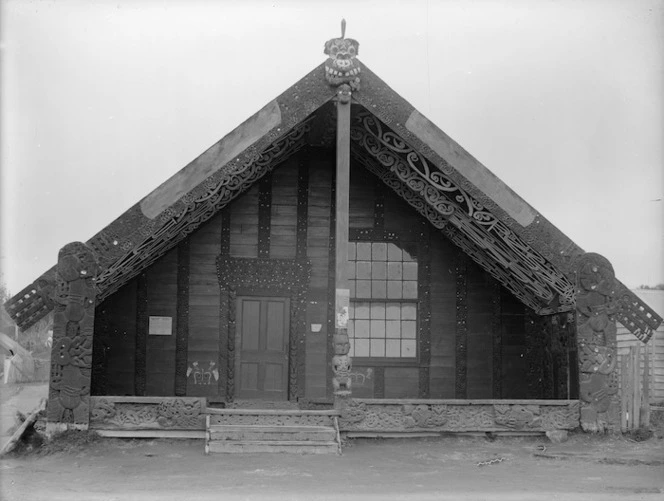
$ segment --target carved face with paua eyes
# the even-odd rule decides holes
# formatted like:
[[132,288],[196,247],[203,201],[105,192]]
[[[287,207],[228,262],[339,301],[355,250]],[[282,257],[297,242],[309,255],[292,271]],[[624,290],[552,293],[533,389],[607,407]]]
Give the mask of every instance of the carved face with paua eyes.
[[359,76],[361,71],[359,62],[356,58],[359,50],[359,44],[355,39],[335,38],[326,42],[324,50],[324,53],[329,56],[325,64],[326,78],[329,83],[335,86],[346,83],[350,85],[352,90],[358,90],[360,82]]

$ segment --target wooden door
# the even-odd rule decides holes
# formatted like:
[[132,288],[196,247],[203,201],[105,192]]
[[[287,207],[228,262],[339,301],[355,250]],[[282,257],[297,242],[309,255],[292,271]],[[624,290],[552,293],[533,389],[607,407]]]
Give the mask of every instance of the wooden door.
[[247,297],[238,297],[238,313],[237,317],[239,338],[239,399],[288,400],[288,367],[289,317],[290,307],[288,298],[270,297]]

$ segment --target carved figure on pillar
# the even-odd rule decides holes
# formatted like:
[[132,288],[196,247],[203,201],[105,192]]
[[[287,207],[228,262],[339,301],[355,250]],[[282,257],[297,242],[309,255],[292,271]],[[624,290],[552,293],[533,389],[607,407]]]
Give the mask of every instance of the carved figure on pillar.
[[89,404],[96,291],[94,278],[98,272],[98,265],[91,250],[82,243],[76,242],[65,245],[59,252],[56,276],[55,303],[49,396],[47,414],[49,428],[53,430],[64,427],[87,429],[89,420]]
[[347,334],[336,334],[333,336],[334,350],[334,355],[332,361],[332,366],[334,375],[333,380],[333,387],[335,395],[342,396],[350,395],[351,391],[351,376],[352,362],[351,358],[348,354],[350,349],[350,344]]
[[617,362],[616,345],[616,325],[614,315],[619,311],[619,305],[616,299],[616,282],[613,269],[609,261],[599,254],[587,253],[579,258],[576,264],[577,285],[576,306],[579,377],[579,391],[581,402],[581,424],[584,431],[599,432],[619,430],[620,418],[620,405],[615,370]]
[[345,30],[346,22],[342,19],[342,34],[341,38],[334,38],[329,40],[325,43],[324,53],[329,56],[325,64],[325,72],[326,79],[331,86],[338,86],[342,84],[348,84],[351,90],[360,90],[360,77],[361,69],[360,64],[356,57],[359,51],[359,44],[355,39],[345,39]]

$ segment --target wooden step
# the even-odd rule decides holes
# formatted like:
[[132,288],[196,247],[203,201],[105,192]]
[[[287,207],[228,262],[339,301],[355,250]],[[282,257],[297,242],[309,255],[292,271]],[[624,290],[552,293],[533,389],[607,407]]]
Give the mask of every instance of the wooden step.
[[338,453],[338,444],[333,441],[257,441],[210,441],[206,446],[206,453],[284,453],[307,454],[334,454]]
[[209,440],[216,441],[216,440],[251,441],[257,440],[261,441],[334,441],[336,438],[336,431],[333,427],[317,426],[273,426],[251,425],[211,425],[209,429]]

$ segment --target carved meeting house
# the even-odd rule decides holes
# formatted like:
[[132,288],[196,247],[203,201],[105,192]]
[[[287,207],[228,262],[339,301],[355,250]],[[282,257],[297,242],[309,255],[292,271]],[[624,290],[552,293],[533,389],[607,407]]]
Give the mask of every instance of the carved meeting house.
[[7,302],[6,308],[23,329],[54,310],[54,334],[48,421],[79,426],[120,415],[109,397],[162,397],[154,419],[161,427],[184,422],[187,411],[199,416],[205,408],[188,408],[186,397],[204,398],[205,406],[238,408],[280,403],[298,409],[340,409],[342,430],[403,429],[546,429],[583,427],[589,430],[615,429],[620,403],[616,381],[616,321],[645,342],[662,320],[615,278],[610,263],[598,254],[586,253],[358,60],[359,43],[342,36],[325,44],[326,61],[84,243],[67,244],[61,249],[56,265]]

